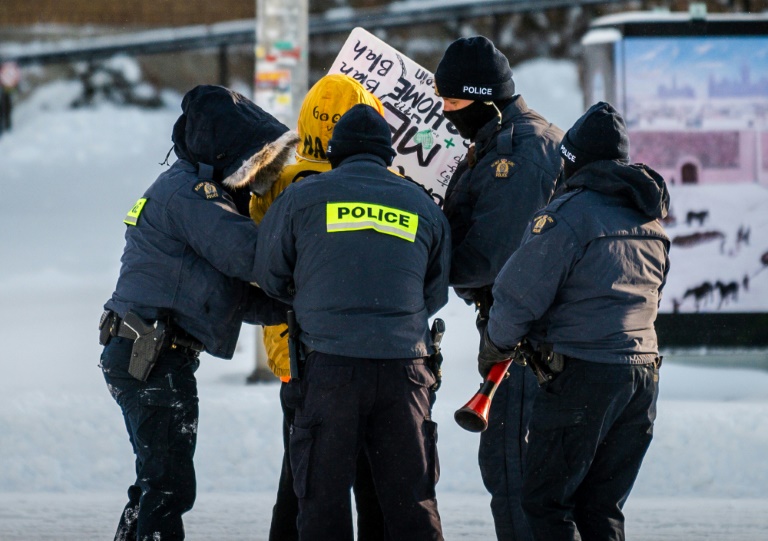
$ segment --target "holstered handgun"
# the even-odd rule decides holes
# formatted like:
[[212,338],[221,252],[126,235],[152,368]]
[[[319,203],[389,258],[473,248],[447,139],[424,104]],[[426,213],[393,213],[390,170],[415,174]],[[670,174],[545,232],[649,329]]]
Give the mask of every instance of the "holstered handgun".
[[535,375],[540,386],[551,381],[564,370],[565,359],[563,355],[555,354],[552,349],[550,344],[541,344],[538,351],[532,351],[528,363]]
[[166,322],[158,321],[153,324],[149,324],[133,312],[129,311],[122,320],[122,330],[128,329],[135,334],[128,371],[130,375],[139,380],[146,381],[157,360],[166,340]]
[[287,310],[288,339],[290,370],[291,379],[299,381],[301,378],[302,354],[302,350],[300,338],[300,329],[297,322],[294,310]]
[[442,380],[442,372],[441,367],[443,360],[440,348],[442,339],[446,328],[443,320],[437,317],[433,322],[430,332],[432,342],[435,352],[427,358],[427,366],[432,371],[437,381],[431,386],[431,391],[436,392],[440,388]]

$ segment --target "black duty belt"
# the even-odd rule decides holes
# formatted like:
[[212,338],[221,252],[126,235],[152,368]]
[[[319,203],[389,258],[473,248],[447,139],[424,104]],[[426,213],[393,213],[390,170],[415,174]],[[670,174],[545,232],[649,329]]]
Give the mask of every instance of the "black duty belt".
[[[191,353],[198,354],[204,351],[205,347],[201,342],[177,327],[173,325],[168,325],[166,332],[167,347],[176,350],[176,349]],[[128,326],[125,323],[116,313],[110,311],[106,316],[105,327],[109,328],[109,335],[134,340],[137,333]]]

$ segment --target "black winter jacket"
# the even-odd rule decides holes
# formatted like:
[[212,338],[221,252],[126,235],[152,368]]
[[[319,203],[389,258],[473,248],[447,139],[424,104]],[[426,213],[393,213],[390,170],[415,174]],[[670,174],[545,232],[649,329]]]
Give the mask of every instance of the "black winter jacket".
[[320,352],[344,356],[387,359],[421,357],[432,353],[427,320],[447,302],[450,249],[449,226],[440,209],[421,187],[387,170],[383,159],[370,154],[358,154],[345,159],[337,168],[291,185],[274,201],[260,225],[256,264],[259,285],[270,295],[293,305],[305,344]]
[[499,271],[512,253],[519,245],[526,226],[535,212],[544,207],[552,196],[561,167],[561,159],[558,148],[564,132],[527,106],[522,96],[518,95],[502,112],[502,123],[493,120],[480,129],[475,140],[475,149],[472,161],[465,159],[454,173],[447,189],[444,210],[451,226],[452,240],[452,253],[450,283],[461,297],[471,301],[475,290],[493,284]]
[[502,349],[510,349],[527,335],[536,343],[550,343],[556,352],[589,361],[624,364],[644,364],[652,362],[659,354],[654,322],[669,268],[669,241],[659,220],[667,215],[669,196],[663,179],[654,171],[644,165],[627,165],[614,161],[597,161],[583,167],[565,182],[564,194],[556,198],[530,222],[520,248],[515,252],[500,273],[493,290],[495,302],[491,309],[488,330],[490,339]]
[[147,320],[168,319],[202,342],[212,356],[232,358],[242,322],[272,324],[284,321],[286,311],[249,283],[255,280],[254,265],[257,237],[257,227],[250,218],[238,213],[231,198],[217,182],[199,180],[196,167],[183,160],[179,160],[142,195],[146,201],[135,226],[127,226],[121,271],[114,294],[105,306],[123,317],[130,309]]
[[[127,226],[121,269],[115,291],[105,306],[123,318],[130,309],[148,321],[162,319],[176,325],[203,343],[210,354],[218,357],[232,358],[242,323],[276,324],[285,321],[286,306],[274,301],[248,282],[254,282],[257,227],[247,215],[248,190],[267,190],[293,151],[298,136],[245,97],[224,87],[200,85],[188,92],[182,102],[182,113],[173,128],[174,149],[179,159],[150,186],[125,219]],[[239,212],[231,194],[245,193],[243,212]]]

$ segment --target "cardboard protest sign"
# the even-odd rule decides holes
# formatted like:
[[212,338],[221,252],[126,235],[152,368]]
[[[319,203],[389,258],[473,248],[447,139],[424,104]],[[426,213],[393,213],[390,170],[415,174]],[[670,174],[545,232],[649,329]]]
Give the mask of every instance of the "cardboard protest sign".
[[363,86],[380,99],[384,107],[386,118],[392,130],[393,146],[397,152],[393,165],[403,170],[405,174],[426,187],[442,198],[452,174],[466,153],[468,144],[460,136],[454,126],[445,119],[442,112],[442,99],[435,94],[433,74],[395,49],[362,28],[358,27],[352,31],[328,72],[345,74],[359,81]]

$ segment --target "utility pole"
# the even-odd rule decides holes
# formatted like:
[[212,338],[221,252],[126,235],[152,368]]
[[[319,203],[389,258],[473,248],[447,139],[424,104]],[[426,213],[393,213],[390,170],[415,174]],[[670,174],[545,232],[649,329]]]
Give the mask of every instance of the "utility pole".
[[257,0],[257,26],[256,39],[255,102],[292,129],[296,128],[299,108],[308,88],[308,0]]
[[[255,59],[254,102],[291,129],[296,131],[299,109],[308,89],[308,0],[256,0],[256,36]],[[278,381],[267,365],[266,353],[263,344],[263,329],[259,327],[256,334],[256,357],[254,371],[246,378],[249,383],[264,381]]]

